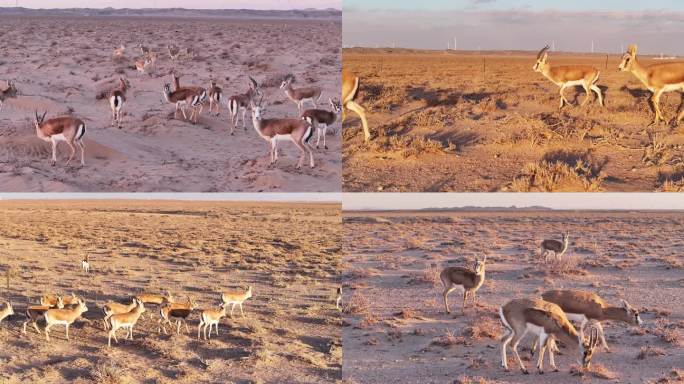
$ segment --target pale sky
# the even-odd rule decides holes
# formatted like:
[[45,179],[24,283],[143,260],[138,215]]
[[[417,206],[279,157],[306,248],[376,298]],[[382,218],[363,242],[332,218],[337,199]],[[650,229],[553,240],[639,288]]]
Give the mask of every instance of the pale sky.
[[631,43],[639,44],[641,52],[648,54],[684,55],[684,47],[681,43],[684,29],[684,1],[676,0],[625,1],[621,0],[580,0],[566,1],[536,0],[426,0],[415,2],[384,0],[344,0],[343,25],[343,44],[347,46],[388,47],[394,44],[398,47],[432,49],[446,49],[448,43],[452,48],[456,37],[458,49],[475,50],[538,50],[546,44],[554,42],[557,49],[566,51],[590,52],[593,40],[595,52],[616,53]]
[[[191,1],[183,0],[18,0],[19,6],[29,8],[105,8],[109,7],[116,8],[181,8],[204,9],[244,9],[281,10],[312,8],[324,9],[329,8],[341,9],[341,0],[195,0]],[[0,0],[0,7],[14,7],[17,0]]]
[[478,207],[508,207],[513,206],[520,207],[541,206],[557,209],[596,209],[661,210],[684,210],[684,194],[676,193],[500,193],[343,193],[343,210],[373,209],[382,210],[436,208],[473,206]]
[[0,193],[0,200],[26,199],[31,200],[68,200],[77,199],[91,200],[112,199],[135,200],[185,200],[208,201],[265,201],[288,202],[341,202],[341,193]]

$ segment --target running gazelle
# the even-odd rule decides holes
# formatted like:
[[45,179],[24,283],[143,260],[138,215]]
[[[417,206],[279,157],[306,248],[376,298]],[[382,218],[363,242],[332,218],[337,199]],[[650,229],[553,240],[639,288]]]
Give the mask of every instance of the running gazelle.
[[605,106],[601,89],[596,85],[600,73],[595,67],[584,65],[551,66],[548,62],[548,50],[551,48],[547,45],[538,53],[536,62],[533,68],[533,70],[542,74],[548,79],[560,87],[560,104],[559,109],[563,109],[564,103],[571,104],[565,97],[563,92],[565,88],[580,85],[585,89],[586,97],[582,105],[583,106],[590,102],[592,90],[596,93],[601,106]]
[[[654,120],[651,125],[657,124],[662,121],[666,122],[664,117],[660,108],[660,98],[663,93],[677,91],[684,92],[684,62],[662,63],[652,64],[648,66],[644,66],[639,63],[637,59],[637,45],[631,44],[624,55],[619,67],[620,71],[630,72],[646,86],[653,94],[651,99],[655,112]],[[674,121],[677,126],[684,117],[684,110],[683,108]]]
[[592,327],[589,339],[584,337],[583,330],[577,331],[568,319],[563,311],[558,305],[539,299],[513,299],[501,307],[499,311],[501,320],[507,334],[502,338],[501,363],[503,368],[508,371],[507,353],[506,348],[510,344],[516,359],[523,373],[527,374],[528,370],[524,365],[518,353],[517,348],[520,341],[528,332],[536,336],[540,351],[537,362],[538,373],[543,374],[543,359],[545,351],[549,348],[549,362],[554,371],[558,371],[554,359],[554,342],[556,338],[569,346],[579,346],[579,362],[585,369],[589,366],[598,342],[598,331]]

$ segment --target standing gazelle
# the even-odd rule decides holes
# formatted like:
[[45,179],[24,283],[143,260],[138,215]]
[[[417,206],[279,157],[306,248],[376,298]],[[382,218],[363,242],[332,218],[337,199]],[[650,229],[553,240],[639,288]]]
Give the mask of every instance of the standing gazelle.
[[337,100],[329,99],[329,101],[333,111],[329,111],[320,109],[310,109],[303,112],[301,117],[309,123],[313,127],[317,129],[317,136],[316,147],[318,149],[322,133],[324,148],[328,149],[326,142],[326,138],[328,126],[333,124],[336,121],[341,109],[341,103]]
[[231,305],[231,309],[230,314],[232,318],[233,312],[235,305],[239,306],[241,314],[244,318],[243,306],[241,305],[247,300],[252,297],[252,286],[248,286],[247,291],[226,291],[222,293],[222,301],[225,306]]
[[15,98],[17,94],[17,89],[13,81],[9,80],[11,81],[6,82],[8,83],[8,87],[4,90],[0,91],[0,111],[2,110],[3,104],[5,99],[11,98]]
[[562,234],[562,242],[557,240],[551,239],[546,239],[541,242],[541,252],[540,256],[544,258],[545,262],[548,262],[548,256],[549,252],[553,252],[555,259],[559,261],[564,253],[566,252],[569,244],[569,233]]
[[623,300],[619,306],[612,306],[608,304],[599,296],[592,292],[568,289],[560,289],[547,291],[542,294],[543,299],[558,305],[565,313],[568,319],[580,323],[580,330],[583,330],[589,320],[594,320],[602,346],[608,351],[609,348],[605,340],[603,329],[600,321],[609,320],[621,321],[628,324],[637,325],[641,325],[642,321],[638,311],[629,305],[627,301]]
[[12,306],[10,302],[8,301],[9,302],[5,302],[4,306],[0,311],[0,323],[6,318],[10,316],[15,314],[15,313]]
[[200,339],[201,330],[203,329],[204,340],[207,340],[207,326],[209,329],[209,338],[210,338],[212,329],[212,325],[214,326],[216,331],[216,335],[218,336],[218,326],[221,319],[226,316],[227,304],[221,303],[219,309],[207,309],[202,311],[200,317],[200,322],[198,326],[198,330],[197,339]]
[[66,163],[67,167],[73,158],[76,151],[75,146],[79,146],[81,153],[81,166],[85,165],[84,158],[85,147],[82,141],[86,131],[86,124],[80,119],[72,117],[58,117],[45,121],[46,111],[40,118],[35,111],[35,127],[37,136],[41,139],[52,143],[52,165],[56,165],[56,152],[58,141],[65,141],[69,146],[71,150],[70,156]]
[[206,96],[206,91],[199,92],[188,88],[182,88],[175,91],[171,91],[171,84],[165,83],[163,91],[163,95],[167,102],[174,104],[176,107],[174,117],[177,115],[179,110],[182,112],[184,118],[187,120],[186,107],[192,107],[192,113],[189,118],[194,122],[197,123],[197,116],[202,112],[197,109],[202,107],[202,103]]
[[[370,140],[370,134],[364,108],[354,101],[358,95],[360,81],[359,77],[344,69],[342,70],[342,107],[355,112],[360,117],[364,133],[364,138],[366,142]],[[344,108],[342,114],[342,120],[344,123],[345,117]]]
[[65,325],[66,339],[69,340],[69,326],[85,312],[89,310],[88,309],[84,301],[79,299],[77,304],[74,308],[66,309],[68,308],[60,309],[50,309],[46,311],[44,315],[46,322],[45,330],[46,340],[49,341],[49,329],[54,325]]
[[145,310],[144,305],[139,299],[133,299],[135,305],[133,309],[125,313],[120,313],[114,314],[109,317],[109,324],[111,328],[108,334],[108,347],[111,347],[111,338],[113,337],[118,344],[118,340],[116,337],[116,331],[121,328],[126,329],[128,332],[126,338],[133,341],[133,328],[138,321],[140,317]]
[[506,329],[506,334],[502,339],[501,362],[504,369],[508,372],[508,366],[506,349],[509,343],[523,373],[527,374],[528,370],[523,364],[517,350],[520,340],[529,332],[537,337],[537,343],[540,347],[537,365],[538,373],[543,374],[543,359],[545,351],[549,346],[549,362],[554,371],[558,370],[555,364],[554,357],[553,340],[559,339],[569,346],[578,345],[581,365],[585,368],[589,367],[598,339],[597,330],[592,328],[590,338],[586,340],[582,331],[578,332],[568,319],[563,311],[558,305],[539,299],[513,299],[501,307],[499,311],[502,323]]
[[[677,91],[684,92],[684,62],[666,63],[660,63],[647,66],[642,66],[637,60],[637,45],[632,44],[628,48],[619,66],[619,70],[630,72],[642,82],[653,94],[651,99],[655,112],[654,120],[650,125],[658,124],[661,121],[666,122],[660,108],[660,98],[664,92],[668,92]],[[678,125],[681,120],[684,119],[684,108],[676,118],[675,124]]]
[[587,94],[582,106],[586,105],[591,100],[591,91],[595,92],[598,98],[600,105],[604,106],[603,96],[601,90],[596,84],[598,80],[600,72],[592,66],[582,65],[551,66],[548,62],[548,51],[550,47],[547,45],[538,53],[536,62],[533,68],[534,71],[541,73],[548,79],[560,87],[560,105],[559,109],[563,109],[564,103],[571,104],[565,97],[563,93],[566,87],[581,85]]
[[299,113],[301,113],[304,102],[308,100],[316,109],[317,107],[316,102],[321,98],[321,89],[318,87],[305,87],[296,89],[292,87],[292,83],[294,80],[294,75],[287,75],[281,84],[280,88],[284,90],[286,95],[294,102],[297,104]]
[[309,140],[312,136],[313,132],[313,128],[307,121],[300,119],[287,118],[273,119],[264,119],[262,116],[263,108],[260,100],[258,105],[252,105],[252,118],[254,128],[261,137],[270,142],[270,164],[275,164],[278,158],[277,143],[280,140],[290,140],[300,149],[300,157],[298,162],[296,168],[301,168],[305,159],[307,151],[309,155],[311,168],[315,167],[313,156],[313,151],[309,144]]
[[256,100],[257,96],[262,96],[262,92],[259,85],[256,80],[249,76],[249,88],[245,93],[231,96],[228,100],[229,115],[231,123],[231,129],[230,134],[233,135],[236,124],[237,125],[239,116],[239,112],[241,112],[243,129],[246,130],[245,117],[246,112]]
[[485,254],[483,260],[476,260],[475,270],[465,267],[448,267],[442,270],[440,274],[440,279],[444,287],[443,298],[446,312],[450,313],[447,299],[447,295],[459,286],[463,289],[463,299],[462,312],[464,313],[468,295],[472,292],[472,300],[475,301],[476,291],[483,285],[485,278],[485,266],[487,255]]
[[222,99],[222,88],[218,87],[215,80],[211,80],[210,85],[208,89],[209,103],[210,103],[209,110],[209,114],[211,115],[214,105],[216,105],[216,116],[220,116],[220,107]]
[[122,122],[121,111],[126,100],[126,93],[130,86],[130,82],[125,78],[122,75],[119,79],[119,83],[117,87],[111,90],[108,96],[112,113],[112,118],[111,127],[116,123],[118,128],[121,129]]

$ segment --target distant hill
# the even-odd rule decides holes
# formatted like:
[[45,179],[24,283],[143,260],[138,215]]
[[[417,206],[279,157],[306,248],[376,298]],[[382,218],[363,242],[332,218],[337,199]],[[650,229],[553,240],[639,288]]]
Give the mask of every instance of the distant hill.
[[419,211],[481,211],[546,211],[550,211],[554,209],[550,208],[541,206],[517,207],[515,206],[505,207],[489,207],[467,206],[462,207],[447,207],[435,208],[433,207],[420,209]]
[[56,9],[32,9],[20,7],[0,7],[0,16],[6,15],[17,16],[81,16],[110,17],[188,17],[207,18],[272,19],[341,19],[342,11],[331,9],[318,10],[314,9],[290,10],[261,10],[239,9],[210,9],[156,8],[134,9],[125,8],[121,9],[107,8],[102,9],[80,8]]

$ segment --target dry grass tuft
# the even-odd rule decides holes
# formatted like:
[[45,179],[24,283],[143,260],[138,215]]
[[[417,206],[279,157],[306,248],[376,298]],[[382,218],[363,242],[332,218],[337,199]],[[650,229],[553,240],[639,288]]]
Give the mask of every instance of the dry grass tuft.
[[519,192],[552,192],[581,190],[587,192],[601,191],[606,175],[602,170],[605,163],[597,164],[588,155],[567,156],[563,159],[551,160],[543,160],[537,163],[527,163],[521,172],[504,190]]
[[451,330],[447,329],[444,335],[433,338],[429,345],[434,345],[447,348],[452,346],[459,345],[466,345],[467,342],[465,337],[460,336],[456,336]]
[[463,328],[462,335],[473,340],[479,340],[483,338],[488,338],[494,340],[500,340],[502,336],[500,322],[496,320],[490,315],[478,315],[473,319],[469,320],[467,325]]
[[647,347],[643,347],[641,348],[639,353],[636,358],[640,360],[646,359],[648,357],[664,356],[666,353],[664,349],[658,347],[648,346]]

